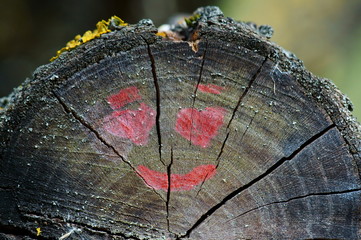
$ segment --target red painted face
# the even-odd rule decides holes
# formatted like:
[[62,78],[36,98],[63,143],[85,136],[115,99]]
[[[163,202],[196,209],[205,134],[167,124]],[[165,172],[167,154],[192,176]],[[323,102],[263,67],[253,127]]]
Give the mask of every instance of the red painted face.
[[[137,88],[133,86],[121,90],[116,94],[110,96],[106,99],[114,111],[109,115],[104,118],[104,129],[113,135],[121,138],[128,139],[137,146],[144,146],[148,144],[150,132],[155,125],[156,111],[151,107],[141,101],[137,110],[124,109],[128,104],[142,99]],[[207,148],[210,144],[211,140],[216,136],[224,121],[225,109],[220,107],[208,107],[203,110],[199,110],[194,108],[186,108],[179,111],[175,120],[175,125],[174,130],[184,138],[188,140],[193,144],[202,148]],[[154,189],[168,191],[168,179],[172,180],[169,189],[172,191],[179,191],[190,190],[204,181],[213,177],[216,173],[216,165],[200,165],[194,168],[188,174],[172,174],[169,178],[167,173],[154,171],[141,164],[135,168],[137,172],[149,187]],[[223,88],[219,86],[211,84],[205,85],[199,83],[198,88],[201,92],[216,94],[220,94]]]

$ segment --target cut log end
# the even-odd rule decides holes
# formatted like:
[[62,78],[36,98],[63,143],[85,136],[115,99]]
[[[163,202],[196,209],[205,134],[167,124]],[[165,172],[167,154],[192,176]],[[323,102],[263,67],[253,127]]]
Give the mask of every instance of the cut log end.
[[142,239],[293,239],[301,238],[360,239],[361,188],[360,175],[360,125],[351,117],[349,101],[327,80],[316,77],[307,71],[296,57],[267,40],[272,34],[271,28],[242,23],[228,18],[216,7],[199,8],[184,24],[160,33],[149,21],[116,29],[62,54],[50,64],[42,66],[11,97],[2,100],[0,115],[1,146],[0,165],[0,236],[6,239]]

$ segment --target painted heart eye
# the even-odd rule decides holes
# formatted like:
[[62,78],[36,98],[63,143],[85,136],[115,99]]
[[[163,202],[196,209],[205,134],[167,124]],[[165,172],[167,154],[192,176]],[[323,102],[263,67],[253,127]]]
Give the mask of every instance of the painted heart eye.
[[155,124],[155,119],[156,113],[154,109],[144,103],[140,103],[140,106],[138,110],[129,110],[129,109],[118,111],[114,111],[111,115],[104,118],[104,128],[110,133],[121,138],[130,139],[135,145],[147,145],[149,136],[151,130]]
[[175,129],[181,136],[190,141],[192,144],[200,146],[204,148],[208,147],[212,138],[213,138],[218,134],[218,130],[220,129],[224,122],[224,116],[226,112],[225,108],[217,107],[208,107],[201,111],[194,108],[187,108],[180,110],[177,116],[176,122]]
[[115,109],[119,109],[130,103],[131,103],[135,101],[141,100],[141,96],[140,96],[138,88],[134,86],[123,89],[122,89],[117,93],[108,97],[107,100],[107,101],[111,107],[111,108]]

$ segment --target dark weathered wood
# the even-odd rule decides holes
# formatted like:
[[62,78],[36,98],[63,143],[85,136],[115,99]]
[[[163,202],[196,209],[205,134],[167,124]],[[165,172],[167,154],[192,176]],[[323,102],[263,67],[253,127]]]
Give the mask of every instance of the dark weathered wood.
[[347,101],[329,81],[312,76],[293,55],[269,42],[257,29],[224,17],[219,9],[210,7],[198,10],[187,29],[176,29],[166,37],[157,36],[155,27],[147,21],[115,30],[64,53],[55,61],[36,70],[34,76],[17,89],[1,114],[0,197],[0,237],[18,240],[25,236],[31,239],[100,239],[275,239],[326,238],[355,239],[360,238],[361,185],[360,180],[360,126],[351,117]]

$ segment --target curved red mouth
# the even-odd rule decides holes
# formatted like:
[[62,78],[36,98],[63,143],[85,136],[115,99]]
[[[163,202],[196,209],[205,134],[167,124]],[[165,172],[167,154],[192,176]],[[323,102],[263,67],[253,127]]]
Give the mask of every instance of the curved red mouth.
[[[142,178],[146,183],[146,184],[154,189],[168,191],[168,189],[171,191],[176,191],[191,190],[191,189],[214,176],[216,173],[216,165],[200,165],[192,169],[189,173],[185,174],[171,174],[169,178],[168,173],[158,172],[150,169],[143,165],[139,165],[136,170],[137,172]],[[171,179],[169,184],[168,179]]]

